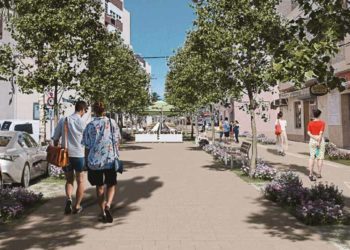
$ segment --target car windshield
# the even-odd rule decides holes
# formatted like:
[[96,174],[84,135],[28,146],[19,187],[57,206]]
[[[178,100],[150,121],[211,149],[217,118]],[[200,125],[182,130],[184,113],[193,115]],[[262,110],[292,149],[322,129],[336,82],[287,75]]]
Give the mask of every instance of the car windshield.
[[12,138],[11,136],[0,136],[0,147],[6,147],[8,145]]

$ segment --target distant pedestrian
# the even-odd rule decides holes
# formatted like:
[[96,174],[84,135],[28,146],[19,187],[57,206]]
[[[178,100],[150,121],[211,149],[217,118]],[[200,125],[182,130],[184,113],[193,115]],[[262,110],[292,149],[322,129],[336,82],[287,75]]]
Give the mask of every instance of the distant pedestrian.
[[230,132],[230,124],[228,120],[228,116],[227,118],[226,116],[223,124],[223,130],[225,138],[225,139],[226,144],[229,140]]
[[288,150],[288,140],[286,130],[287,125],[287,121],[283,119],[283,113],[284,112],[280,111],[277,116],[277,119],[275,123],[275,133],[277,137],[277,149],[279,154],[283,156],[285,155],[285,151]]
[[235,142],[238,143],[239,143],[239,122],[236,120],[233,127],[233,131],[235,139]]
[[313,110],[313,113],[314,119],[308,123],[308,134],[310,137],[309,147],[310,151],[309,168],[310,173],[309,174],[309,178],[312,182],[316,180],[314,174],[314,165],[316,159],[317,161],[318,171],[317,175],[316,173],[317,178],[322,178],[321,172],[322,172],[323,163],[325,154],[325,143],[324,136],[325,126],[326,126],[325,122],[319,119],[319,116],[320,118],[322,112],[319,109]]
[[96,116],[87,126],[84,131],[82,143],[85,147],[85,154],[88,170],[88,179],[91,185],[96,186],[96,193],[101,211],[102,221],[112,223],[113,219],[110,209],[115,193],[117,181],[117,175],[114,164],[115,162],[119,142],[118,141],[118,131],[116,123],[113,119],[107,118],[105,115],[105,108],[103,102],[97,102],[93,104],[93,110]]
[[[85,189],[85,175],[84,148],[81,144],[83,133],[85,127],[85,123],[82,119],[82,117],[87,111],[88,107],[85,101],[78,101],[75,105],[75,113],[67,118],[62,118],[55,129],[53,137],[55,147],[59,144],[59,140],[61,139],[61,145],[67,145],[69,158],[69,166],[62,168],[65,174],[66,180],[65,190],[66,194],[66,203],[64,211],[65,214],[78,213],[82,212],[82,208],[81,204],[83,197]],[[72,204],[72,196],[74,184],[74,173],[77,182],[76,199],[74,206]],[[67,137],[67,144],[65,141]]]
[[219,133],[219,140],[221,143],[224,133],[223,123],[221,119],[219,122],[219,129],[218,127]]

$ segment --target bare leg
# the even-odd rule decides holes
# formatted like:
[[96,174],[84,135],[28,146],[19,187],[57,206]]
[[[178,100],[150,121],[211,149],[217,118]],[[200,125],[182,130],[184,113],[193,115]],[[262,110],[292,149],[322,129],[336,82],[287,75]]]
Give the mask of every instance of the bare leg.
[[309,161],[309,169],[310,173],[309,171],[309,176],[313,176],[314,168],[314,162],[315,160],[310,158]]
[[104,190],[104,186],[96,186],[96,192],[98,200],[98,203],[100,207],[102,214],[104,213],[105,203]]
[[321,176],[322,169],[323,165],[323,161],[325,160],[317,160],[318,172],[319,175]]
[[285,140],[284,133],[283,130],[280,136],[280,142],[281,144],[280,149],[283,154],[285,151]]
[[66,178],[66,182],[65,189],[67,199],[72,199],[72,195],[74,186],[74,172],[72,171],[70,171],[65,173]]
[[76,209],[79,208],[84,195],[85,187],[85,173],[83,172],[77,172],[76,175],[77,186],[76,195],[76,200],[75,207]]
[[111,186],[107,187],[107,201],[106,206],[110,207],[112,202],[113,202],[113,201],[115,194],[116,189],[116,185]]
[[278,136],[277,134],[276,139],[277,150],[280,154],[281,150],[281,136],[279,135]]

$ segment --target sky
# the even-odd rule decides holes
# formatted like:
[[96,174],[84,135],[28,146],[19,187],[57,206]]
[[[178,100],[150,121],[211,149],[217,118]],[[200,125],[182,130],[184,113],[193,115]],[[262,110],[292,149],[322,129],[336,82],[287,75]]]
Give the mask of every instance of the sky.
[[[191,0],[124,0],[126,9],[130,12],[131,18],[131,42],[134,52],[146,57],[153,56],[166,56],[173,55],[175,50],[183,45],[186,37],[186,32],[192,28],[192,24],[195,17],[192,9],[190,6]],[[152,91],[157,93],[163,98],[165,87],[165,80],[168,69],[166,59],[148,60],[152,67]]]

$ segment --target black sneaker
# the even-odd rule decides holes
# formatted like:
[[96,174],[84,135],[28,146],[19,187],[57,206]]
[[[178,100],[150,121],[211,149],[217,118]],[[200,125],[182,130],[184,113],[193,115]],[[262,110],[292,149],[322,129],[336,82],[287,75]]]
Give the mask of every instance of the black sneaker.
[[111,223],[113,222],[113,218],[111,213],[110,211],[110,207],[108,206],[106,206],[104,211],[105,213],[106,221],[107,223]]
[[309,176],[310,181],[316,181],[316,180],[315,176]]
[[72,200],[68,199],[66,202],[64,213],[66,215],[71,214],[72,212]]
[[74,208],[73,210],[73,214],[79,214],[83,211],[83,207],[81,206],[78,208]]

